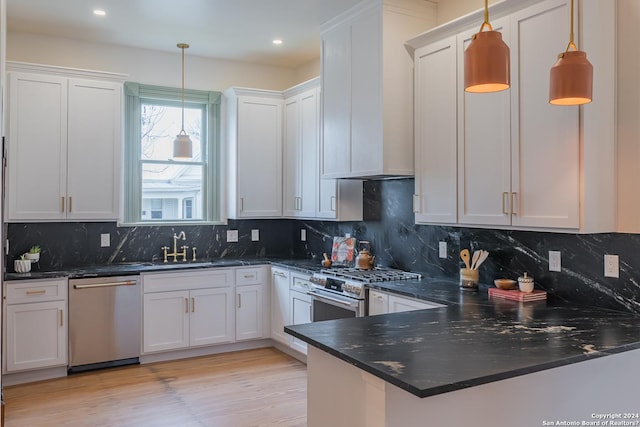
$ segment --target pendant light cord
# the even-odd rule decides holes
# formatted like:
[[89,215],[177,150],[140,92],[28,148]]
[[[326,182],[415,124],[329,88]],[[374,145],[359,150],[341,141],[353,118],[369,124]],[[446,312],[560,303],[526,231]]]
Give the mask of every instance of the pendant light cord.
[[493,29],[489,21],[488,4],[488,0],[485,0],[484,16],[484,20],[480,28],[479,32],[482,32],[486,25],[487,26],[489,31],[493,31]]
[[182,104],[181,121],[181,130],[180,134],[186,134],[184,127],[184,49],[189,47],[189,45],[184,43],[180,43],[177,45],[182,51],[181,70],[182,74],[181,81],[181,100]]
[[182,51],[181,72],[181,88],[182,86],[181,95],[182,108],[181,125],[181,133],[185,133],[184,128],[184,46],[181,46]]
[[570,38],[566,51],[567,53],[572,47],[574,51],[575,51],[579,50],[574,42],[574,0],[570,0]]

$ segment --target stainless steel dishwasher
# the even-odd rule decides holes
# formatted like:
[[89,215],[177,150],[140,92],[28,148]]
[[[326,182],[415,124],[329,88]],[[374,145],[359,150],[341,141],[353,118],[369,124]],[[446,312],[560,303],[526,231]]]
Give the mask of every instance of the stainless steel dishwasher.
[[139,363],[141,343],[141,327],[142,295],[139,276],[130,276],[69,279],[69,372],[78,372],[112,366]]

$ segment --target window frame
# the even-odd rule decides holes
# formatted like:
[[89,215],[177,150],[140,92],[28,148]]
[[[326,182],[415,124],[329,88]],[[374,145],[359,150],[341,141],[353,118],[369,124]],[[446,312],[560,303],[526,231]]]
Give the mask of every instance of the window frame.
[[[152,101],[173,103],[182,100],[182,89],[167,87],[141,84],[133,82],[124,82],[125,100],[125,128],[123,182],[123,193],[120,225],[151,225],[224,224],[222,196],[223,192],[220,130],[222,93],[217,91],[184,90],[184,104],[204,105],[206,122],[202,129],[206,132],[206,143],[202,144],[205,173],[203,179],[203,219],[199,220],[190,219],[186,220],[151,221],[142,219],[142,208],[141,131],[141,106],[144,102]],[[192,164],[194,162],[171,160],[171,164]]]

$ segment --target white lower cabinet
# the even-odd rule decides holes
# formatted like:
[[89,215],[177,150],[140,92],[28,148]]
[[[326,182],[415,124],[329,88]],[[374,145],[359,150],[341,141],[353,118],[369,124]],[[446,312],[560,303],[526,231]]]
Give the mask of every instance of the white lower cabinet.
[[[312,323],[312,303],[311,296],[307,293],[311,288],[311,284],[308,280],[308,275],[302,275],[291,272],[290,285],[290,324],[295,325],[308,323]],[[307,351],[307,343],[291,336],[291,347],[305,355]]]
[[234,340],[234,277],[232,269],[207,269],[198,271],[142,274],[143,290],[143,353],[149,353],[230,342]]
[[288,346],[290,342],[290,336],[284,332],[284,327],[289,321],[290,316],[289,303],[289,282],[290,274],[288,270],[277,267],[271,267],[271,300],[270,309],[271,338]]
[[444,307],[442,304],[397,295],[376,290],[369,290],[369,315],[373,315],[411,311]]
[[267,276],[268,267],[264,266],[242,268],[236,269],[236,286],[235,337],[236,341],[264,338],[268,336],[268,329],[269,319],[265,316],[265,312],[268,313],[267,306],[268,297]]
[[53,280],[34,280],[5,283],[4,330],[3,354],[4,366],[3,373],[9,373],[35,369],[62,366],[67,365],[67,279],[55,279]]

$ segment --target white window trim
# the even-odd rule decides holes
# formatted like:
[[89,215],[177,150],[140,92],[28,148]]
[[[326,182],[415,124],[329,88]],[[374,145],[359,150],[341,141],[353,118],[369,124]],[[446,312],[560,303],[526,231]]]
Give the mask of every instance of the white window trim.
[[124,86],[125,98],[124,119],[125,127],[124,144],[122,205],[119,225],[128,226],[136,226],[147,225],[153,226],[226,224],[226,217],[224,213],[223,172],[221,130],[221,106],[222,96],[221,92],[213,91],[184,90],[184,99],[185,103],[191,102],[201,104],[206,104],[207,110],[207,146],[205,150],[207,158],[207,174],[203,187],[206,217],[201,220],[170,221],[146,221],[141,219],[141,181],[139,164],[140,158],[140,130],[141,99],[151,99],[177,101],[182,100],[182,89],[139,84],[132,82],[125,82]]

